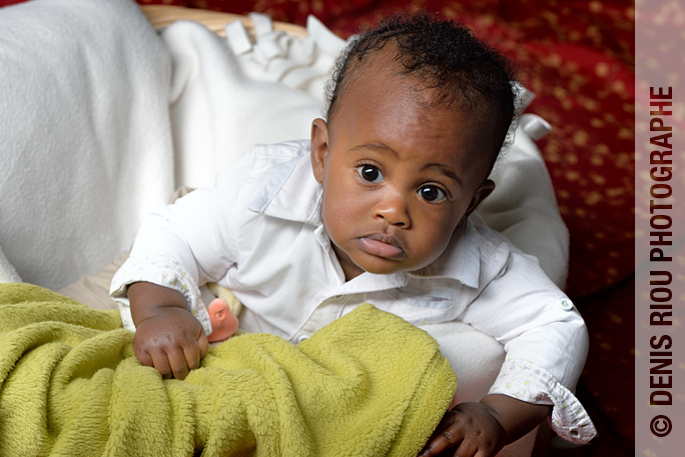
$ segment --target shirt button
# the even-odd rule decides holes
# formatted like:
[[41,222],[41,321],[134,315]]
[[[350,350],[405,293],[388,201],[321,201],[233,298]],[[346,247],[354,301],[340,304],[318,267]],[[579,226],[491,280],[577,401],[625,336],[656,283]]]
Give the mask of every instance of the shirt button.
[[310,338],[311,335],[307,334],[302,334],[297,338],[297,342],[300,343]]
[[562,300],[560,303],[561,308],[566,311],[570,311],[573,307],[573,305],[570,301],[566,300]]

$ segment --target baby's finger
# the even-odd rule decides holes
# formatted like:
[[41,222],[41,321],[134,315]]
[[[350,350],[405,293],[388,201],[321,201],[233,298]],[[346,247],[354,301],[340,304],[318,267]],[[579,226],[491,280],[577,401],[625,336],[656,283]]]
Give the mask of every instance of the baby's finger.
[[189,370],[193,370],[199,368],[200,364],[201,357],[200,352],[199,341],[190,341],[185,344],[183,348],[183,352],[186,363]]
[[171,378],[172,373],[166,353],[165,353],[160,350],[154,350],[149,353],[152,359],[154,368],[162,375],[163,379],[167,379]]
[[133,350],[134,348],[134,353],[141,364],[141,365],[150,367],[154,366],[152,358],[149,353],[144,350],[140,348],[138,344],[135,344],[134,340]]
[[456,427],[447,427],[445,430],[433,436],[419,456],[420,457],[431,457],[436,456],[447,449],[457,446],[463,440],[464,436],[460,428]]
[[468,437],[461,441],[461,443],[458,448],[454,451],[454,455],[461,457],[474,457],[479,450],[479,445],[478,440]]
[[199,347],[200,353],[200,359],[204,358],[207,353],[209,344],[206,336],[204,331],[202,329],[199,338],[198,336],[197,342]]
[[482,449],[479,449],[474,456],[475,457],[490,457],[496,455],[496,453]]
[[170,368],[174,378],[181,380],[185,378],[189,372],[188,363],[186,359],[186,355],[184,350],[180,347],[175,346],[166,349],[166,354]]
[[491,457],[496,455],[501,449],[501,447],[497,445],[497,443],[491,441],[485,440],[481,440],[478,444],[477,448],[477,452],[475,452],[474,457]]

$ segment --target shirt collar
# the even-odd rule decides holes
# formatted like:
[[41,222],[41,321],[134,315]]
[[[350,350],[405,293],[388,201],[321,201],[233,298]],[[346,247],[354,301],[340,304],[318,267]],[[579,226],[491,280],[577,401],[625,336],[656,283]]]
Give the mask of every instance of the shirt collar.
[[309,155],[303,153],[281,164],[257,196],[248,207],[249,210],[280,219],[305,223],[316,226],[321,225],[321,206],[323,193],[321,184],[314,179],[312,167]]
[[[309,154],[303,153],[281,164],[258,195],[248,207],[251,210],[271,217],[318,226],[322,225],[321,210],[323,193],[321,184],[314,179],[312,167]],[[453,279],[468,287],[477,289],[479,285],[480,268],[480,253],[477,230],[468,218],[466,223],[457,228],[445,252],[432,264],[420,270],[407,273],[409,277],[418,279],[445,278]],[[396,277],[394,281],[406,281],[402,273],[402,279]]]

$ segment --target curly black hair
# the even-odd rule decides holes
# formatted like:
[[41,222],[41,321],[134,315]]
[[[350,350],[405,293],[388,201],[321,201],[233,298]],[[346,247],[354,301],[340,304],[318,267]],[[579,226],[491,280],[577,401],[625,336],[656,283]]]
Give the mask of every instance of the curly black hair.
[[496,136],[499,146],[503,143],[514,116],[516,72],[513,64],[497,50],[475,37],[469,28],[456,20],[446,18],[434,13],[421,12],[414,14],[401,13],[383,18],[377,26],[363,31],[353,38],[338,60],[327,89],[328,108],[327,113],[328,121],[332,119],[350,74],[388,43],[394,44],[397,50],[396,60],[402,65],[404,74],[416,77],[424,87],[435,90],[435,96],[431,105],[444,105],[448,108],[457,103],[460,109],[474,110],[477,114],[483,116],[496,114],[498,118]]

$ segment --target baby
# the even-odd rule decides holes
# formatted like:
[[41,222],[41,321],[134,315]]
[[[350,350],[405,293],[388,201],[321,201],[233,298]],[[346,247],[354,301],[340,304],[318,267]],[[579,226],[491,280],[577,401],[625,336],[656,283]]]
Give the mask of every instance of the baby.
[[256,147],[217,177],[216,187],[197,190],[144,219],[130,257],[114,277],[111,294],[120,302],[125,326],[136,329],[134,351],[142,364],[155,367],[165,377],[183,378],[200,364],[212,329],[198,287],[212,281],[230,289],[245,306],[240,325],[245,331],[274,333],[296,343],[366,301],[418,325],[457,321],[469,324],[503,343],[508,356],[490,393],[477,402],[460,403],[449,411],[420,456],[434,456],[449,448],[459,457],[495,455],[501,448],[527,434],[552,413],[552,426],[561,437],[584,443],[594,436],[593,425],[572,393],[584,363],[588,337],[583,321],[566,296],[542,273],[537,260],[518,251],[504,237],[487,228],[473,211],[496,187],[488,178],[514,117],[514,79],[507,59],[476,39],[463,25],[428,15],[386,18],[378,28],[360,35],[348,48],[334,73],[327,118],[313,120],[310,140]]

